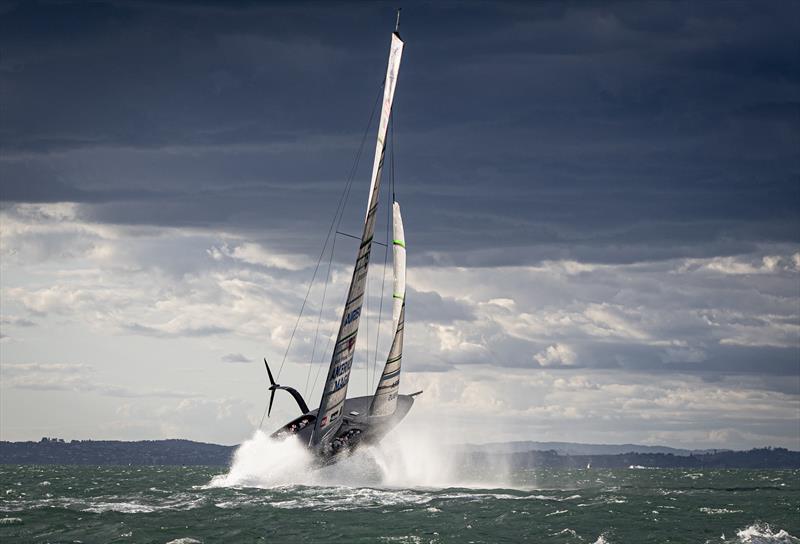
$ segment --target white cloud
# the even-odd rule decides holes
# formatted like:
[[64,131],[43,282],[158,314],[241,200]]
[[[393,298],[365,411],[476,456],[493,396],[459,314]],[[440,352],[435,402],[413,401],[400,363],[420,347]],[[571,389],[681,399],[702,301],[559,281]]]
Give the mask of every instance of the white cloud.
[[17,364],[4,362],[0,367],[0,373],[7,376],[20,375],[27,375],[33,373],[38,373],[47,374],[51,373],[64,374],[71,374],[86,373],[92,369],[90,365],[80,364],[27,363]]
[[230,444],[238,443],[245,437],[252,432],[256,422],[248,417],[249,404],[241,399],[224,398],[220,399],[198,399],[183,399],[174,404],[166,405],[151,412],[145,419],[153,422],[163,437],[177,437],[203,441],[208,434],[208,428],[212,427],[220,430],[217,438],[220,442]]
[[622,374],[609,371],[559,369],[539,371],[501,370],[484,367],[466,366],[452,372],[412,374],[405,379],[408,390],[424,389],[409,417],[421,421],[433,418],[450,431],[448,441],[485,442],[520,439],[617,443],[636,442],[688,445],[695,447],[728,447],[747,448],[765,444],[780,445],[800,450],[800,437],[796,432],[796,415],[800,405],[797,396],[759,388],[757,380],[747,385],[726,380],[710,383],[695,376],[680,374],[653,380],[649,374],[634,373]]
[[253,432],[254,427],[259,423],[251,416],[250,404],[241,399],[221,398],[189,398],[176,400],[163,400],[157,405],[147,404],[138,399],[131,399],[127,402],[118,406],[99,427],[98,431],[108,438],[123,439],[141,439],[178,438],[201,441],[209,441],[209,429],[214,429],[214,442],[232,445],[240,443]]
[[788,256],[780,255],[764,255],[759,258],[743,258],[739,256],[732,256],[695,259],[685,259],[678,268],[678,272],[711,272],[726,275],[745,275],[774,274],[784,272],[799,271],[798,261],[800,254],[796,253]]
[[120,385],[101,382],[94,377],[95,369],[91,365],[79,364],[7,363],[3,363],[0,367],[0,376],[2,376],[2,387],[25,390],[48,391],[67,391],[89,393],[118,398],[154,397],[165,398],[186,398],[198,396],[197,394],[173,389],[158,388],[134,389]]
[[534,355],[534,360],[538,362],[540,366],[544,367],[561,366],[569,366],[575,364],[576,360],[576,356],[574,352],[569,346],[562,344],[555,344]]
[[208,254],[214,259],[220,261],[226,257],[232,259],[241,261],[245,263],[293,271],[301,270],[313,264],[309,259],[301,255],[282,254],[270,251],[258,244],[248,242],[244,242],[231,248],[228,244],[224,244],[218,247],[213,247],[208,250]]
[[491,357],[482,342],[478,339],[471,339],[459,326],[433,325],[433,329],[439,341],[439,350],[443,358],[447,361],[453,363],[476,363],[487,362]]
[[[688,366],[707,372],[707,364],[740,349],[797,349],[800,336],[797,286],[797,248],[787,246],[747,256],[620,265],[549,261],[538,266],[485,268],[417,267],[410,268],[403,389],[422,389],[440,412],[458,418],[478,418],[486,427],[487,440],[514,436],[502,423],[509,417],[524,417],[527,436],[543,438],[562,432],[589,433],[599,441],[650,439],[657,432],[676,432],[666,422],[684,419],[704,428],[686,431],[709,437],[708,433],[742,426],[741,442],[778,439],[749,426],[754,413],[780,426],[792,397],[770,392],[766,402],[749,389],[739,398],[733,386],[718,388],[685,374]],[[79,206],[25,205],[1,210],[3,333],[10,331],[14,341],[3,344],[3,360],[42,361],[38,366],[3,365],[3,388],[133,400],[131,410],[149,398],[214,399],[263,395],[261,372],[253,384],[252,365],[220,365],[249,353],[280,359],[289,341],[311,272],[306,257],[289,255],[237,235],[200,230],[115,227],[82,221]],[[292,384],[303,385],[312,349],[322,287],[314,287],[285,366]],[[330,356],[325,347],[337,328],[350,267],[334,265],[314,359],[324,365]],[[158,386],[129,385],[126,370],[102,353],[125,352],[135,346],[140,359],[161,361]],[[207,441],[216,439],[218,410],[237,412],[235,428],[261,415],[230,402],[224,406],[187,403],[180,410],[198,414],[194,432],[202,436],[201,418],[209,418]],[[356,370],[360,372],[367,343],[375,351],[378,281],[373,283],[359,342]],[[61,360],[89,360],[74,355],[78,346],[98,355],[91,368],[57,366]],[[768,376],[772,360],[755,357],[735,368]],[[175,368],[207,355],[209,366],[202,372],[178,373]],[[390,338],[384,318],[378,357],[382,363]],[[630,371],[661,371],[657,387]],[[93,345],[103,338],[114,346],[103,352]],[[148,417],[158,420],[151,404]]]

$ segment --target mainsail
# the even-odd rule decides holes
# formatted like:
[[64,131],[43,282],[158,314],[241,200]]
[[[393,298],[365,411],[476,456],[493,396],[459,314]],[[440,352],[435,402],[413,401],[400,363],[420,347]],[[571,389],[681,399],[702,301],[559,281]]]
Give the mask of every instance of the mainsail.
[[393,286],[393,326],[394,336],[390,352],[370,407],[370,415],[381,416],[394,414],[396,408],[399,389],[404,330],[404,325],[406,282],[406,251],[403,227],[399,204],[396,201],[393,205],[393,273],[394,277]]
[[404,44],[396,31],[392,36],[389,59],[384,88],[383,104],[379,126],[367,209],[362,237],[340,326],[311,439],[312,445],[320,444],[323,440],[341,426],[343,411],[353,360],[364,295],[380,190],[381,175],[385,156],[387,131],[401,58]]

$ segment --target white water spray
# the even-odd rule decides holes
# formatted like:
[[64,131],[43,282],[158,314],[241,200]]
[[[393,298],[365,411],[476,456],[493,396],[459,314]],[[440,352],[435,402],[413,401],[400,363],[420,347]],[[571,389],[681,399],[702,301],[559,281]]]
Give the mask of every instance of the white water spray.
[[482,466],[480,471],[465,469],[465,465],[449,446],[443,445],[434,433],[413,429],[398,429],[390,434],[380,445],[361,448],[350,457],[333,465],[322,468],[313,468],[313,455],[294,437],[282,440],[272,439],[260,430],[238,448],[228,473],[214,477],[210,483],[211,487],[254,487],[269,488],[288,485],[413,488],[493,488],[510,487],[509,471],[507,466]]

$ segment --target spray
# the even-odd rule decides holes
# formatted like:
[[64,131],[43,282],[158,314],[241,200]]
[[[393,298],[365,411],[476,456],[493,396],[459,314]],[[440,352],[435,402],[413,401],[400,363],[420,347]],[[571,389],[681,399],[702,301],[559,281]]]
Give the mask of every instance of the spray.
[[315,468],[313,455],[294,437],[279,440],[273,439],[260,430],[238,448],[228,473],[214,477],[209,485],[213,487],[249,487],[270,488],[289,485],[405,488],[511,488],[509,468],[503,461],[477,466],[451,446],[443,444],[439,434],[414,427],[394,430],[380,445],[361,448],[348,458],[327,467]]

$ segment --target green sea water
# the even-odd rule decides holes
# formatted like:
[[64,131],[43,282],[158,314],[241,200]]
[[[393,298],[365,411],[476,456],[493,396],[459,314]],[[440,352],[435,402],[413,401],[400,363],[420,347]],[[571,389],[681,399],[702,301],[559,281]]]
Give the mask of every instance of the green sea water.
[[225,469],[201,467],[128,467],[20,466],[0,465],[0,542],[145,542],[183,544],[198,542],[396,542],[400,543],[471,542],[599,543],[734,542],[800,543],[800,471],[762,470],[625,470],[521,471],[512,473],[509,488],[440,487],[432,488],[339,482],[335,485],[282,484],[263,488],[224,482]]

